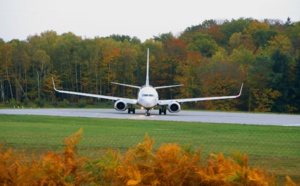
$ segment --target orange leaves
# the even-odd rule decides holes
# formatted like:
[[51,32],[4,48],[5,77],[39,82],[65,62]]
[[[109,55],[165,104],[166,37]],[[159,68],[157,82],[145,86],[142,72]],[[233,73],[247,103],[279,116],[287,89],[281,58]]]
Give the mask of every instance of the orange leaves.
[[103,172],[111,178],[104,183],[114,183],[110,185],[194,185],[269,185],[275,184],[275,178],[268,176],[267,171],[262,171],[257,167],[252,168],[248,166],[248,156],[240,153],[233,153],[233,158],[229,157],[225,158],[223,154],[211,154],[207,161],[206,166],[201,163],[201,152],[191,153],[185,152],[178,144],[162,144],[160,148],[155,151],[152,150],[153,140],[150,140],[146,135],[146,139],[144,142],[129,150],[124,157],[119,156],[118,166],[104,168]]
[[156,179],[155,180],[154,167],[150,165],[152,165],[154,160],[153,147],[154,139],[149,139],[149,138],[146,134],[145,141],[140,144],[139,144],[134,148],[129,149],[123,159],[121,156],[121,163],[116,172],[115,178],[119,177],[118,178],[115,182],[120,184],[121,185],[125,185],[125,183],[128,185],[148,185],[148,183],[154,183]]
[[[297,184],[293,182],[289,176],[286,176],[286,182],[285,186],[297,186]],[[299,183],[298,185],[300,185]]]
[[113,39],[107,39],[109,40],[104,40],[104,44],[102,45],[103,59],[104,63],[108,63],[114,60],[115,58],[120,57],[121,53],[120,55],[120,49],[114,41]]
[[248,164],[248,156],[237,152],[233,152],[233,160],[231,157],[225,158],[222,153],[218,154],[211,154],[211,158],[208,161],[208,165],[198,172],[201,178],[202,183],[206,185],[210,184],[215,185],[247,185],[251,186],[256,185],[275,185],[275,181],[274,176],[270,177],[266,171],[262,170],[258,167],[251,168],[247,166]]
[[41,155],[38,161],[33,155],[30,160],[30,158],[25,156],[24,154],[20,155],[16,153],[11,149],[7,149],[4,153],[2,148],[0,148],[0,185],[71,185],[83,183],[87,183],[93,179],[88,178],[89,172],[84,170],[86,163],[85,158],[78,157],[75,151],[75,147],[81,139],[81,135],[82,129],[77,132],[66,139],[66,146],[64,152],[62,155],[50,152],[45,155]]
[[222,153],[218,154],[211,154],[211,156],[207,161],[207,165],[208,166],[204,167],[197,172],[200,177],[201,181],[201,183],[205,185],[209,184],[218,185],[230,185],[226,180],[226,178],[230,176],[232,171],[232,162],[230,159],[226,160],[225,159]]
[[225,36],[223,32],[219,29],[221,27],[219,26],[213,26],[209,28],[209,30],[208,28],[206,32],[214,38],[217,43],[221,43],[225,38]]
[[135,168],[131,167],[132,170],[129,170],[127,176],[128,174],[129,179],[126,184],[127,185],[131,186],[132,185],[138,185],[141,181],[141,175],[139,171],[138,170],[134,170],[134,169]]
[[160,183],[164,183],[166,185],[186,185],[187,181],[193,177],[191,176],[195,173],[193,169],[194,167],[192,161],[190,161],[190,158],[187,153],[183,153],[182,149],[175,143],[176,144],[162,144],[162,146],[158,149],[156,153],[156,157],[154,161],[155,173]]
[[[233,152],[233,156],[225,158],[222,153],[218,154],[211,154],[205,163],[201,163],[201,151],[192,152],[183,150],[178,144],[163,144],[157,150],[153,150],[153,146],[154,140],[146,136],[144,142],[128,150],[123,157],[119,152],[110,150],[98,160],[92,160],[87,163],[84,158],[78,157],[75,148],[81,138],[81,134],[82,130],[80,130],[65,140],[66,147],[62,155],[51,152],[42,156],[37,161],[32,155],[31,160],[23,154],[19,155],[10,149],[4,151],[0,147],[0,185],[118,185],[139,186],[150,185],[154,186],[158,185],[162,186],[173,185],[179,186],[202,185],[223,185],[227,186],[236,185],[254,186],[269,185],[276,185],[274,176],[269,176],[266,170],[262,170],[258,167],[252,167],[248,166],[248,156],[237,152]],[[286,185],[292,186],[296,185],[288,176]]]

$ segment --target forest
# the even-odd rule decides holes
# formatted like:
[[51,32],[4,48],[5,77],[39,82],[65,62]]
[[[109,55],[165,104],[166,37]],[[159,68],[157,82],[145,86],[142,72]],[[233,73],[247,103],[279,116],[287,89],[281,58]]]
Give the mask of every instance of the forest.
[[211,110],[233,110],[259,112],[300,113],[300,22],[292,22],[290,18],[285,21],[269,19],[260,21],[252,18],[240,18],[229,20],[205,20],[201,24],[188,27],[181,33],[175,36],[171,32],[158,35],[143,42],[139,38],[122,35],[112,35],[108,37],[83,38],[70,32],[59,35],[56,31],[49,30],[42,33],[30,36],[24,41],[15,39],[7,42],[0,38],[0,107],[63,107],[70,103],[84,106],[102,104],[105,100],[58,94],[54,93],[51,77],[54,77],[58,89],[106,95],[121,96],[133,98],[137,95],[136,90],[111,84],[111,82],[117,82],[142,86],[145,82],[147,48],[150,48],[150,85],[157,86],[180,84],[184,84],[183,87],[159,90],[160,99],[234,95],[238,94],[241,84],[244,83],[244,89],[241,97],[233,100],[221,100],[192,103],[185,103],[182,107]]

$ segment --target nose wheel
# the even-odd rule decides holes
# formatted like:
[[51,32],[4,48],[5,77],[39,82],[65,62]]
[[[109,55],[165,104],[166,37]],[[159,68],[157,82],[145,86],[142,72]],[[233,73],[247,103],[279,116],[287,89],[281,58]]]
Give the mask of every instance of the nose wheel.
[[146,116],[150,116],[150,109],[147,109],[145,115]]

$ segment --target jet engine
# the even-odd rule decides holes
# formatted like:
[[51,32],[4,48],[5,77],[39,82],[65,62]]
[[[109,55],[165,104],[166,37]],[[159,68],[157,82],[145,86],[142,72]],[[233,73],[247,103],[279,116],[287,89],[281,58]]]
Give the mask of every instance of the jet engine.
[[119,101],[115,102],[114,106],[117,111],[125,111],[127,108],[127,103],[122,100],[117,100]]
[[168,105],[168,109],[170,113],[176,113],[180,111],[181,109],[181,107],[179,103],[177,102],[172,102]]

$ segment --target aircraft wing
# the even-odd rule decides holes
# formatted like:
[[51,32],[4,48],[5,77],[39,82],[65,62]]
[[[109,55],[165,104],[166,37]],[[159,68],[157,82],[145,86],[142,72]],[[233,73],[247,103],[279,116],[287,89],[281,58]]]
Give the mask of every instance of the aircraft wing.
[[67,94],[82,96],[89,97],[97,98],[102,99],[113,100],[111,101],[123,100],[129,104],[137,104],[137,100],[135,99],[124,98],[111,96],[107,96],[95,94],[85,93],[69,91],[59,90],[57,90],[55,86],[54,79],[52,78],[54,90],[57,92]]
[[240,91],[238,95],[231,96],[227,96],[211,97],[195,98],[176,99],[168,100],[159,100],[159,105],[167,105],[171,103],[172,102],[176,102],[180,103],[187,102],[195,102],[202,101],[213,100],[228,99],[232,99],[240,97],[242,92],[243,85],[242,83]]

